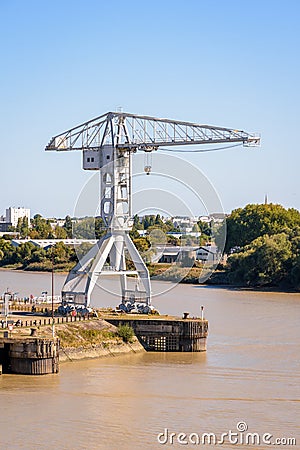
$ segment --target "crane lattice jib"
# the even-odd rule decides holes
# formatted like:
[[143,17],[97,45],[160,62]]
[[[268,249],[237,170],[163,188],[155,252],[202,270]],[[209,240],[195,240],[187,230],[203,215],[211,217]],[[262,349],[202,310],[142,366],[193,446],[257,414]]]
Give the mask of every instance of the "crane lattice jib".
[[210,144],[241,143],[245,146],[256,146],[260,145],[260,136],[240,130],[235,130],[227,128],[207,125],[203,125],[187,122],[164,119],[146,116],[140,116],[122,112],[110,112],[105,114],[73,128],[52,138],[50,142],[46,147],[46,150],[66,151],[71,150],[98,149],[106,145],[111,145],[121,149],[134,151],[139,150],[151,151],[156,150],[161,146],[175,146],[197,144]]

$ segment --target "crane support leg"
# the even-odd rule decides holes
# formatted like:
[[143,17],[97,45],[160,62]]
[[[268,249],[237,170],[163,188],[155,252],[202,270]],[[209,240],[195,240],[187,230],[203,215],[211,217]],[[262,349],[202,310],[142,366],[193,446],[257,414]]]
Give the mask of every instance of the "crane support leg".
[[146,293],[146,304],[149,305],[151,304],[151,288],[149,272],[143,260],[134,244],[129,235],[129,234],[125,233],[125,243],[134,264],[137,270],[142,283],[144,288],[144,292]]
[[[144,303],[146,307],[150,307],[151,303],[151,289],[149,273],[147,268],[139,253],[131,239],[128,232],[124,231],[115,231],[106,235],[92,247],[88,253],[84,255],[75,267],[70,272],[63,287],[62,292],[63,302],[79,304],[89,307],[91,300],[91,294],[100,275],[118,275],[120,279],[122,302],[124,305],[129,299],[133,303]],[[126,265],[125,250],[127,250],[136,270],[127,270]],[[130,290],[127,287],[128,282],[127,275],[135,275],[135,288]],[[106,263],[109,257],[109,265]]]

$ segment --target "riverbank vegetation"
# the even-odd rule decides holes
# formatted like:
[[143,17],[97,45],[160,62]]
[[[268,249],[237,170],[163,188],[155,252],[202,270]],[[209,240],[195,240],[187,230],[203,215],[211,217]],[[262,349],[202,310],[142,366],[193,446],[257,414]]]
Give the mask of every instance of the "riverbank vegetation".
[[[225,250],[226,256],[207,282],[211,284],[226,284],[253,287],[279,287],[285,289],[300,289],[300,212],[294,208],[286,209],[280,205],[270,204],[250,204],[242,208],[235,209],[220,226],[219,235],[227,228]],[[151,276],[158,279],[179,282],[198,283],[203,270],[203,263],[196,261],[189,262],[186,268],[184,263],[169,264],[153,262],[157,245],[190,246],[198,247],[208,242],[213,243],[212,228],[209,223],[200,221],[194,225],[193,231],[202,232],[200,237],[185,235],[180,238],[175,234],[181,230],[170,220],[163,221],[159,214],[140,218],[136,215],[133,220],[133,228],[130,234],[136,246],[147,264]],[[84,243],[74,249],[60,241],[49,249],[41,248],[28,241],[15,247],[10,236],[4,236],[0,241],[0,267],[28,270],[49,271],[53,268],[57,271],[68,271],[92,245],[88,243]],[[20,219],[17,227],[14,231],[18,232],[20,237],[26,237],[30,239],[70,238],[85,239],[99,239],[106,232],[101,218],[72,219],[67,215],[62,226],[55,225],[37,214],[32,220],[30,228],[25,220]],[[218,232],[214,240],[218,244]],[[128,259],[127,263],[130,268],[132,263]],[[167,235],[168,231],[175,235]]]
[[56,271],[65,271],[70,269],[77,261],[75,250],[71,247],[66,245],[62,242],[56,243],[50,250],[46,250],[43,248],[38,247],[31,242],[23,243],[16,247],[13,246],[10,240],[0,239],[0,267],[15,269],[38,271],[51,271],[53,266]]
[[225,250],[229,255],[225,269],[229,283],[252,287],[275,286],[286,288],[300,289],[300,213],[295,209],[286,209],[279,205],[270,204],[266,205],[248,205],[244,208],[235,209],[227,219],[227,238]]

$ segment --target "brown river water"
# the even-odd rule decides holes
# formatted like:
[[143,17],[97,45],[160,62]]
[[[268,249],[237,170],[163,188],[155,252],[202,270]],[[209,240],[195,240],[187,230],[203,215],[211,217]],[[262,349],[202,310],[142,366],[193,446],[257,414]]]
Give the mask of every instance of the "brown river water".
[[[0,449],[114,449],[205,448],[300,448],[300,387],[300,294],[254,292],[193,285],[179,285],[171,289],[172,284],[155,282],[152,289],[157,293],[152,303],[163,313],[181,315],[183,311],[189,311],[192,316],[199,316],[201,304],[205,306],[205,315],[210,324],[207,353],[142,353],[62,364],[59,375],[35,377],[11,375],[0,375],[1,412],[0,417]],[[46,289],[50,293],[50,274],[4,272],[0,271],[0,293],[8,287],[21,295],[38,295]],[[106,292],[97,287],[93,299],[94,306],[116,306],[117,299],[107,291],[111,291],[111,280],[104,280]],[[55,274],[55,289],[58,294],[65,276]],[[216,440],[209,444],[207,439],[202,443],[203,433],[213,433]],[[288,445],[288,438],[296,438],[296,445]],[[252,433],[257,433],[256,441],[250,441]],[[221,434],[230,432],[235,433],[221,438]]]

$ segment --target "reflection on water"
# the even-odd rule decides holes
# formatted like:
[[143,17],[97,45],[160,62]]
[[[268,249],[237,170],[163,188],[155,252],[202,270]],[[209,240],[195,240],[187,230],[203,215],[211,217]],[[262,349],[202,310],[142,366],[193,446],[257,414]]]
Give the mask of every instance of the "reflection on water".
[[[205,306],[206,315],[210,322],[210,332],[207,352],[198,354],[166,353],[143,353],[63,364],[59,375],[36,377],[5,375],[0,378],[0,386],[2,413],[0,419],[1,449],[122,449],[161,448],[156,439],[157,434],[168,428],[170,432],[200,433],[207,432],[220,433],[236,429],[237,421],[245,420],[251,432],[270,433],[276,437],[293,436],[300,442],[299,423],[299,322],[300,294],[257,293],[196,286],[180,285],[154,301],[160,311],[181,315],[183,311],[189,311],[193,315],[199,315],[201,305]],[[28,274],[21,274],[28,284],[37,279]],[[47,274],[38,279],[41,284],[46,284]],[[101,296],[93,300],[101,304],[104,300]],[[228,444],[224,448],[246,448],[237,445],[233,447]],[[2,271],[0,273],[0,283],[5,284]],[[182,448],[177,445],[168,448]]]

